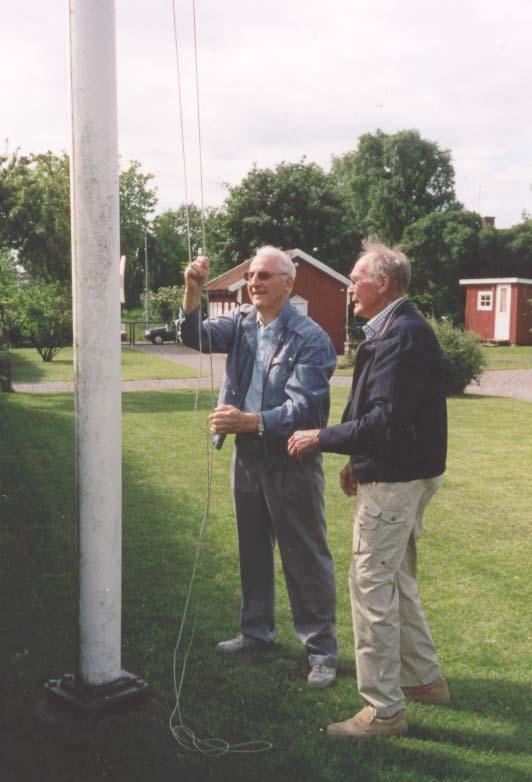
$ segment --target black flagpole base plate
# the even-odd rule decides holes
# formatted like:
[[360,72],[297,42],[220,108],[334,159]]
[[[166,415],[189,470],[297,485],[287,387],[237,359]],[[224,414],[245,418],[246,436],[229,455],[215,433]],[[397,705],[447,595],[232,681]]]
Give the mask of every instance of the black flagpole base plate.
[[71,674],[66,674],[59,679],[50,679],[45,686],[48,704],[52,708],[70,711],[82,716],[98,718],[112,713],[123,712],[130,706],[147,696],[148,690],[148,684],[138,677],[125,671],[121,671],[120,677],[112,682],[101,685],[90,686],[79,681]]

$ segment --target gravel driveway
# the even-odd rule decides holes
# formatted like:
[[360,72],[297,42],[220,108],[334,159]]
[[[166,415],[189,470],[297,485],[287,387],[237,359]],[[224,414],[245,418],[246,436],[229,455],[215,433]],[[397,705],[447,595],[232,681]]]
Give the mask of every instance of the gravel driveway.
[[[486,371],[482,376],[479,384],[472,384],[466,388],[466,393],[506,397],[532,402],[532,370],[500,370],[498,371]],[[212,357],[205,354],[202,358],[202,371],[210,375],[199,379],[136,380],[122,381],[122,391],[163,390],[181,388],[197,389],[198,383],[201,388],[211,388],[210,368],[212,363],[214,386],[218,387],[222,381],[225,363],[225,355],[213,353]],[[183,366],[199,370],[199,353],[182,345],[168,344],[157,346],[149,344],[136,344],[133,349],[151,354]],[[42,382],[40,383],[13,383],[14,391],[36,393],[57,393],[73,391],[73,382]],[[332,377],[331,385],[337,387],[350,387],[351,377]]]

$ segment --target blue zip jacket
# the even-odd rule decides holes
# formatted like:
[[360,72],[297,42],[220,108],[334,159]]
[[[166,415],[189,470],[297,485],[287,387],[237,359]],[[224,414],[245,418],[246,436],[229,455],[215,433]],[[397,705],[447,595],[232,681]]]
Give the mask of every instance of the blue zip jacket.
[[[261,412],[263,419],[267,444],[276,451],[286,453],[286,440],[297,429],[322,428],[327,424],[330,403],[329,380],[336,365],[336,354],[330,338],[310,317],[300,314],[287,300],[273,327],[274,335],[271,347],[265,357],[264,380]],[[227,353],[225,377],[219,395],[218,404],[230,404],[242,409],[252,376],[257,344],[257,310],[250,305],[244,305],[223,316],[205,320],[200,324],[199,309],[186,315],[181,310],[178,325],[182,343],[205,353]]]

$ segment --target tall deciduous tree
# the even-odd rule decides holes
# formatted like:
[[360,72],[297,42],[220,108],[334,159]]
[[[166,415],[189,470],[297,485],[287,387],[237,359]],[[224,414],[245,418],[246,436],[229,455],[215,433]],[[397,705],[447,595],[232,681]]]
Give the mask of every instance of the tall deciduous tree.
[[447,212],[441,213],[435,212],[425,217],[406,229],[403,238],[402,247],[412,262],[411,296],[419,308],[426,314],[438,318],[445,316],[456,322],[463,322],[464,293],[459,284],[459,278],[476,275],[482,263],[480,248],[481,219],[478,214],[458,209],[452,209]]
[[56,155],[51,152],[40,154],[22,155],[17,151],[10,156],[0,158],[0,244],[16,251],[21,262],[33,276],[46,280],[70,280],[70,217],[69,194],[69,163],[66,154]]
[[120,249],[121,255],[127,255],[127,261],[125,285],[126,307],[135,306],[140,293],[145,288],[144,261],[145,235],[148,230],[151,217],[157,202],[156,189],[150,186],[153,175],[143,173],[139,162],[131,161],[128,166],[120,175]]
[[175,210],[167,210],[156,216],[153,222],[149,244],[149,286],[152,291],[162,286],[170,286],[183,281],[183,271],[189,260],[188,235],[190,231],[190,249],[193,258],[201,251],[210,256],[212,264],[211,276],[220,270],[220,258],[225,240],[224,229],[224,218],[220,209],[206,208],[203,221],[200,208],[193,204],[188,205],[188,222],[186,204],[182,204]]
[[342,193],[353,221],[364,235],[376,235],[392,244],[400,240],[405,228],[430,213],[445,211],[456,203],[454,185],[454,172],[450,151],[441,149],[437,143],[423,139],[416,130],[408,130],[389,135],[377,130],[375,134],[367,133],[359,137],[358,146],[354,151],[333,158],[331,173]]
[[[33,278],[49,281],[59,281],[69,286],[71,278],[69,160],[66,154],[57,155],[52,153],[21,155],[18,151],[8,157],[0,157],[0,246],[16,251],[18,258]],[[156,192],[149,185],[152,175],[143,173],[138,162],[133,161],[120,175],[120,217],[121,253],[128,256],[128,272],[126,287],[130,299],[135,299],[143,287],[143,260],[144,233],[156,203]]]
[[360,238],[353,225],[346,221],[342,200],[334,181],[315,163],[307,163],[304,159],[297,164],[281,163],[273,169],[259,169],[255,165],[238,186],[230,187],[225,204],[225,226],[227,234],[225,249],[225,259],[235,264],[250,256],[259,245],[269,244],[286,248],[299,248],[316,256],[332,267],[341,268],[349,264],[359,245]]

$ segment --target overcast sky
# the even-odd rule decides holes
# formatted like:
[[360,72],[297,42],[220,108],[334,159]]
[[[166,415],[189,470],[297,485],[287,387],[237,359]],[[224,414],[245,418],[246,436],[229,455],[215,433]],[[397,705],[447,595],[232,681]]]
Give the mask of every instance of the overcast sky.
[[[532,212],[532,0],[325,0],[196,0],[205,191],[206,205],[220,205],[227,194],[223,183],[238,184],[255,162],[260,167],[306,158],[329,169],[331,157],[355,148],[358,136],[379,128],[388,133],[413,128],[452,152],[458,197],[466,207],[496,217],[496,226],[505,227],[520,222],[523,209]],[[171,0],[116,0],[119,128],[119,146],[123,165],[133,158],[156,177],[160,211],[184,201]],[[0,64],[3,84],[0,96],[0,151],[68,151],[67,3],[60,0],[27,0],[3,4],[0,20]],[[176,0],[179,33],[190,200],[200,203],[190,0]]]

